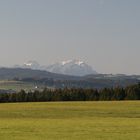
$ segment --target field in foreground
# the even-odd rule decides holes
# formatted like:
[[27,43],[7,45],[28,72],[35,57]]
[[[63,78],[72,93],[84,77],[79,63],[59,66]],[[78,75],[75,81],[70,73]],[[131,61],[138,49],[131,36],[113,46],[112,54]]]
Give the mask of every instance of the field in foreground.
[[4,104],[0,104],[0,139],[3,140],[54,140],[52,139],[61,140],[140,140],[140,101],[125,101],[123,102],[64,102],[42,103],[24,103]]

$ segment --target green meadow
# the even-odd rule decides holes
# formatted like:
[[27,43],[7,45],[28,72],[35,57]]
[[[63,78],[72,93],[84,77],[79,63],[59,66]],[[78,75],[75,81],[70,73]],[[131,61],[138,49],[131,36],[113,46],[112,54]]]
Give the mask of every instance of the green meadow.
[[0,140],[140,140],[140,101],[124,101],[116,102],[112,102],[64,102],[30,103],[18,103],[0,104]]
[[35,90],[36,85],[38,88],[39,86],[38,90],[42,90],[46,87],[44,85],[40,84],[38,84],[30,82],[15,81],[2,80],[4,81],[0,80],[0,89],[6,90],[10,90],[11,89],[18,92],[18,91],[22,91],[20,90],[22,89],[26,91],[30,91]]

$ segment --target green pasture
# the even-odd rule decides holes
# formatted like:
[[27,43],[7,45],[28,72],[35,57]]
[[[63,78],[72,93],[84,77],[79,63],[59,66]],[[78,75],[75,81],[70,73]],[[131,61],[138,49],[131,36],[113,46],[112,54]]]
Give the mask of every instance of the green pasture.
[[21,91],[19,90],[24,89],[26,91],[30,91],[35,90],[36,85],[38,88],[38,90],[41,90],[46,87],[40,84],[33,83],[29,82],[13,81],[3,80],[5,81],[0,81],[0,89],[8,90]]
[[39,103],[18,103],[0,104],[0,140],[140,140],[140,101],[123,101],[121,102],[61,102]]

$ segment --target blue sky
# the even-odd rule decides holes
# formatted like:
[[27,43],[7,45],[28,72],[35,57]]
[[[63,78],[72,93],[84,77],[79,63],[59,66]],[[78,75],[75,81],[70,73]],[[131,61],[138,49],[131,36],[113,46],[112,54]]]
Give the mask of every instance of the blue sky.
[[139,63],[140,57],[140,1],[139,0],[1,0],[0,3],[0,66],[10,66],[23,63],[29,60],[35,60],[42,64],[47,65],[58,61],[70,59],[80,59],[92,65],[95,70],[102,73],[117,73],[136,74],[140,74],[140,65]]

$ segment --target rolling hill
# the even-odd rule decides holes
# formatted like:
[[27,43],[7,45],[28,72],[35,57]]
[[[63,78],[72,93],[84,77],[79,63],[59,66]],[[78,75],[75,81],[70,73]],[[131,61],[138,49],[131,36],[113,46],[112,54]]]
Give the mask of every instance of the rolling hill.
[[0,80],[11,80],[28,82],[37,83],[43,84],[50,87],[61,88],[67,87],[84,88],[96,88],[111,87],[120,86],[124,87],[128,85],[135,84],[139,82],[140,82],[140,76],[134,75],[130,76],[124,75],[117,75],[103,74],[99,74],[83,76],[72,76],[60,74],[57,74],[45,71],[39,70],[16,68],[0,68]]

